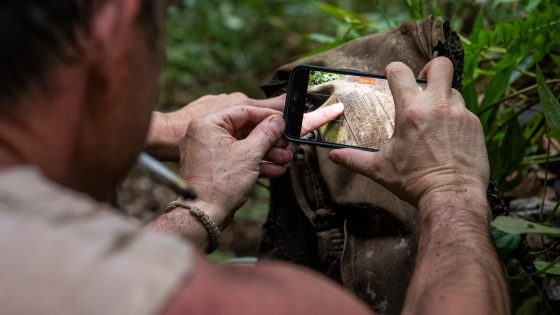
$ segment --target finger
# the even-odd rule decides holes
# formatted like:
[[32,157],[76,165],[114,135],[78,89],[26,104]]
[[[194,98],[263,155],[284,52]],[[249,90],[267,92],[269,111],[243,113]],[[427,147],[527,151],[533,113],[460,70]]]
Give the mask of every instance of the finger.
[[285,106],[286,94],[284,94],[273,98],[265,99],[258,100],[252,99],[249,104],[253,106],[259,107],[266,108],[274,109],[279,111],[283,111]]
[[279,115],[272,115],[260,123],[259,123],[245,139],[241,141],[243,146],[249,149],[255,150],[260,153],[259,159],[262,159],[267,152],[275,145],[282,135],[285,125],[283,118]]
[[401,62],[391,62],[386,68],[386,73],[390,89],[393,96],[396,111],[400,111],[404,105],[407,98],[414,97],[419,92],[416,80],[412,71],[408,66]]
[[255,126],[272,115],[281,115],[281,112],[272,109],[255,107],[247,105],[235,106],[227,108],[214,114],[213,115],[214,123],[226,129],[232,135],[243,128],[249,126]]
[[283,137],[282,138],[281,137],[273,147],[280,148],[286,149],[289,145],[289,141]]
[[344,105],[341,103],[335,103],[335,104],[317,109],[315,111],[304,114],[301,131],[301,136],[305,135],[311,131],[317,129],[340,116],[344,111]]
[[453,74],[453,64],[448,58],[444,57],[437,57],[426,64],[424,68],[421,72],[428,81],[427,85],[427,89],[435,92],[439,95],[450,95],[452,86]]
[[278,164],[287,164],[291,162],[293,158],[293,155],[291,151],[286,149],[278,148],[271,148],[265,155],[263,159],[266,161]]
[[289,166],[290,165],[283,165],[279,164],[271,163],[265,161],[260,164],[260,170],[259,177],[262,178],[273,178],[278,177],[284,174],[287,170]]
[[355,149],[336,149],[329,152],[329,158],[335,163],[345,167],[352,171],[356,172],[369,177],[376,180],[375,171],[380,159],[382,158],[382,152],[371,152]]

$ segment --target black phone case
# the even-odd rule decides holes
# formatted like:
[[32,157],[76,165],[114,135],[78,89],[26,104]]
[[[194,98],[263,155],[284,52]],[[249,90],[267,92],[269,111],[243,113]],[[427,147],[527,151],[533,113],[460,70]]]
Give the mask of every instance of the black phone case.
[[[290,74],[284,112],[284,117],[287,127],[289,126],[293,115],[290,111],[290,104],[293,97],[294,90],[293,86],[295,76],[298,70],[302,69],[336,73],[341,74],[376,78],[381,79],[388,79],[384,75],[372,73],[367,73],[349,69],[341,69],[329,68],[311,65],[301,65],[294,68]],[[380,150],[368,148],[334,143],[312,141],[294,137],[289,133],[288,128],[286,128],[283,135],[288,140],[296,143],[312,145],[327,148],[354,148],[372,152],[376,152]],[[417,79],[417,83],[427,83],[427,81],[422,79]],[[304,113],[298,113],[297,116],[302,116]],[[301,122],[299,122],[299,128],[301,131]]]

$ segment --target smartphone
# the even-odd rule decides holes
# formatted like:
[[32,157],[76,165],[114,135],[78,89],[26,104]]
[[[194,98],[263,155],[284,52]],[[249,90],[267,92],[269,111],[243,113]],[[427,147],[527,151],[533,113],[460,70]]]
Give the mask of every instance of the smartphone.
[[[386,77],[380,74],[366,73],[351,70],[326,68],[308,65],[295,67],[290,76],[284,114],[286,123],[284,135],[287,139],[294,142],[332,148],[340,148],[351,147],[371,151],[378,151],[388,142],[394,131],[395,123],[395,108],[393,98]],[[336,103],[343,103],[344,111],[340,116],[329,122],[312,130],[301,129],[305,119],[315,111],[319,111]],[[417,80],[419,90],[425,89],[426,80]]]

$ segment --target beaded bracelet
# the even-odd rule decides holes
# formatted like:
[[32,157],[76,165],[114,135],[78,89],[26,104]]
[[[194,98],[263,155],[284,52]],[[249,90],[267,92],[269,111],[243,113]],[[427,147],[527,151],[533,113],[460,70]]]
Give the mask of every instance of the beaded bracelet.
[[166,207],[165,211],[166,213],[178,207],[183,208],[188,210],[190,214],[197,218],[200,223],[204,226],[209,235],[210,239],[210,245],[207,251],[208,254],[214,252],[219,246],[221,242],[221,236],[219,228],[216,224],[205,212],[200,209],[196,207],[185,204],[179,201],[173,201]]

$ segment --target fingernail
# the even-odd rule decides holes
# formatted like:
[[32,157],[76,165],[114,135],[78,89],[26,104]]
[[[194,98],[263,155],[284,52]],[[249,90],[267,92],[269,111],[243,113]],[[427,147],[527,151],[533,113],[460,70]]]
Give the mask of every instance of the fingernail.
[[341,103],[336,103],[334,104],[333,104],[329,107],[334,111],[339,112],[343,112],[344,110],[344,105]]
[[284,121],[282,117],[277,115],[274,115],[269,118],[269,122],[274,125],[278,127],[284,128]]
[[334,163],[339,164],[340,164],[342,160],[340,156],[335,153],[331,152],[329,155],[329,157]]

